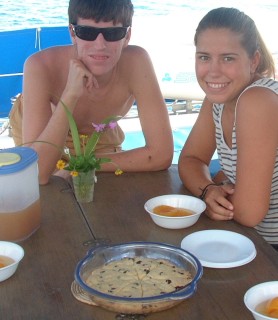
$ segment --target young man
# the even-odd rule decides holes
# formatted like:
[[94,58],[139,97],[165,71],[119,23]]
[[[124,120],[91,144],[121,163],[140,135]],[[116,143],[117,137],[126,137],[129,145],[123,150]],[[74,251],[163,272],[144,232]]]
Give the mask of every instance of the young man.
[[[52,143],[33,143],[29,145],[37,151],[39,158],[39,176],[41,184],[46,184],[54,171],[57,161],[61,156],[61,152],[50,144],[54,144],[62,148],[67,145],[70,149],[69,125],[62,102],[67,105],[68,109],[72,112],[78,127],[79,133],[90,135],[94,129],[91,123],[100,123],[109,116],[124,116],[136,100],[140,120],[146,143],[144,147],[122,152],[121,145],[125,137],[119,126],[103,135],[99,143],[97,155],[105,154],[124,171],[151,171],[167,169],[171,164],[173,153],[173,139],[167,111],[150,58],[146,51],[142,47],[128,45],[131,35],[131,30],[133,11],[133,6],[130,0],[69,0],[69,30],[73,44],[66,46],[59,46],[46,49],[35,54],[28,58],[24,67],[23,104],[23,120],[22,124],[23,144],[32,141],[46,141]],[[106,163],[101,170],[114,171],[116,166]]]

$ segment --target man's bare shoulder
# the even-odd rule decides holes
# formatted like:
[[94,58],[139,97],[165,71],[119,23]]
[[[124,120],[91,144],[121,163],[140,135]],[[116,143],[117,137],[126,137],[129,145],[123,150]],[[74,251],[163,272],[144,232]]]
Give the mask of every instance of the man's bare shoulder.
[[57,46],[44,49],[36,53],[35,53],[27,58],[26,63],[28,65],[38,64],[47,65],[56,65],[60,63],[62,62],[60,61],[65,61],[72,51],[72,45],[68,45],[66,46]]
[[143,48],[139,46],[133,45],[129,45],[123,50],[121,59],[120,60],[120,66],[122,66],[125,71],[126,72],[130,73],[132,71],[136,72],[142,70],[140,71],[145,70],[150,68],[152,64],[150,57],[147,51]]
[[141,57],[142,58],[146,57],[145,58],[149,57],[147,50],[142,47],[135,45],[128,45],[123,51],[123,56],[126,56],[130,58],[134,57],[135,58]]

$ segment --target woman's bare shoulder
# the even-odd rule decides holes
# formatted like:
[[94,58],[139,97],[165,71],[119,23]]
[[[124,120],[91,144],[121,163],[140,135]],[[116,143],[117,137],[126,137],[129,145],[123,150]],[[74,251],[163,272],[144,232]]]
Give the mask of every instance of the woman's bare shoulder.
[[238,109],[239,111],[239,106],[244,105],[244,108],[246,108],[246,111],[253,111],[258,113],[259,112],[265,113],[267,111],[271,111],[278,112],[278,94],[268,88],[264,87],[251,87],[247,89],[249,90],[244,91],[242,95],[240,97],[238,101],[237,111]]

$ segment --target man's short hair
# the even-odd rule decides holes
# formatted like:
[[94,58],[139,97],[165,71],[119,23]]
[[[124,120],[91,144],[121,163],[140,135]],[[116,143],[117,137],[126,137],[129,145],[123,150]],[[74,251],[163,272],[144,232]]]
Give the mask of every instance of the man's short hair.
[[132,25],[132,19],[134,11],[133,5],[130,0],[70,0],[68,9],[69,21],[70,24],[77,24],[78,18],[88,19],[92,19],[97,22],[101,21],[106,22],[113,21],[113,24],[122,23],[122,26],[127,27]]

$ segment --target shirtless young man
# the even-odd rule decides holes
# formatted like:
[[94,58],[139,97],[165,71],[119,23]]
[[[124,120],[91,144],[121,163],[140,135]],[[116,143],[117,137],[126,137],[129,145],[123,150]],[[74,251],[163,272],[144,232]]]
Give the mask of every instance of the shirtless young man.
[[[136,100],[140,120],[146,142],[145,146],[131,150],[117,152],[124,136],[119,126],[110,143],[102,148],[109,153],[109,158],[124,171],[151,171],[167,169],[171,164],[173,153],[173,139],[167,111],[150,58],[146,51],[142,47],[128,45],[131,35],[131,28],[133,12],[133,6],[130,0],[69,0],[69,30],[73,44],[66,46],[59,46],[46,49],[33,55],[26,60],[24,68],[23,101],[23,121],[22,126],[23,142],[38,141],[47,141],[62,147],[66,145],[69,129],[67,117],[61,101],[65,104],[73,114],[80,133],[90,135],[93,129],[92,123],[100,123],[107,117],[114,115],[124,116]],[[51,145],[44,143],[34,143],[30,145],[39,155],[39,178],[41,184],[46,184],[54,171],[57,160],[61,157],[61,153]],[[102,171],[115,171],[115,166],[110,163],[103,165]],[[104,152],[99,149],[98,156]]]

